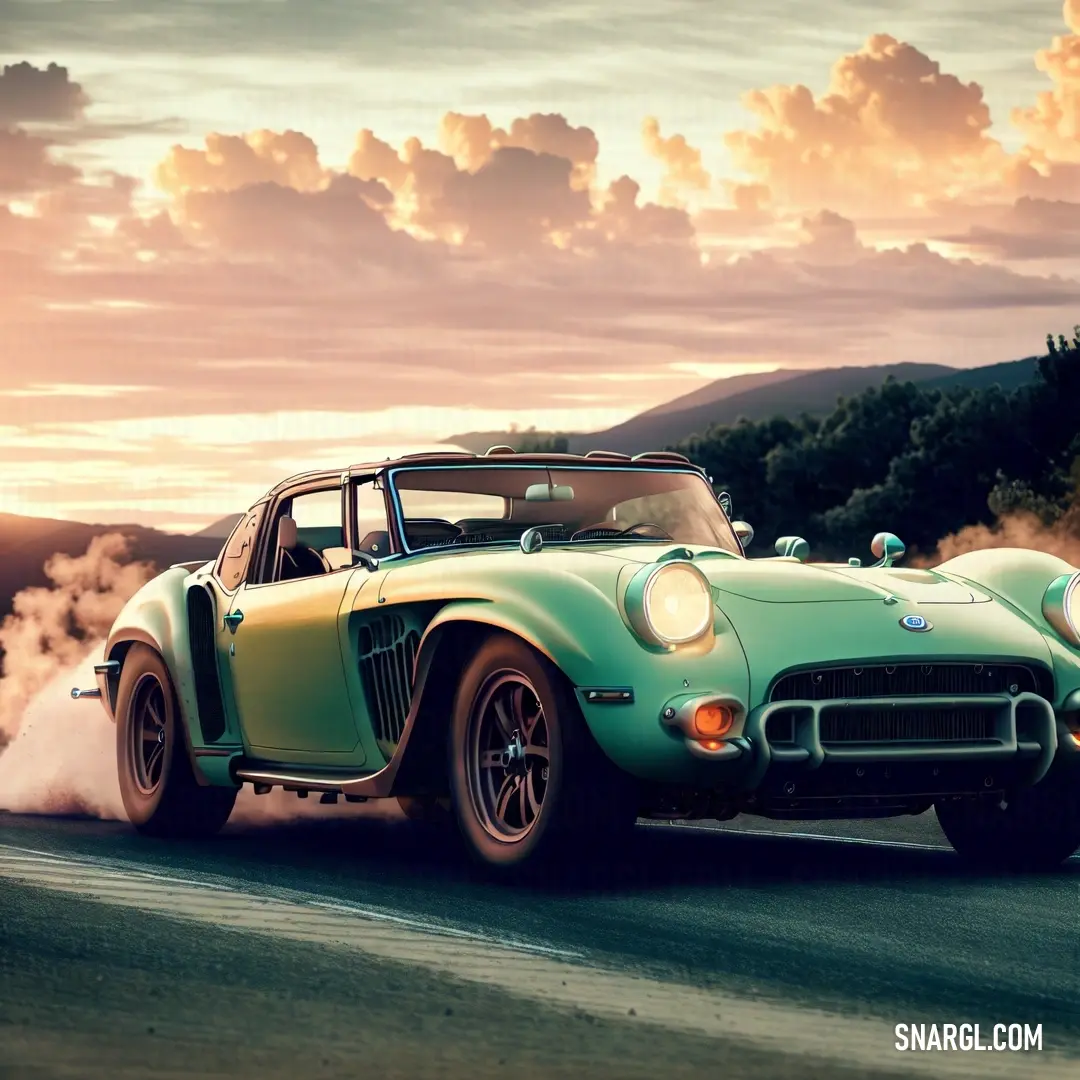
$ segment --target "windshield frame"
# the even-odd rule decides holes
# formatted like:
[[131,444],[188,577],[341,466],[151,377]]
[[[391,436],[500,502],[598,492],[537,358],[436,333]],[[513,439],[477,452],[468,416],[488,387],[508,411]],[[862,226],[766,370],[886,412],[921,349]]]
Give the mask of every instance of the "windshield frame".
[[[534,470],[538,472],[639,473],[679,474],[694,478],[706,488],[720,518],[730,535],[734,550],[716,547],[740,558],[746,557],[739,539],[711,484],[703,472],[692,465],[660,468],[610,464],[592,465],[560,462],[556,463],[522,462],[477,464],[457,462],[453,464],[410,465],[395,465],[384,473],[388,508],[390,512],[394,551],[390,558],[406,558],[418,554],[483,550],[518,547],[519,540],[496,540],[462,546],[438,545],[411,548],[406,540],[404,511],[396,480],[399,473],[489,470]],[[655,537],[628,536],[616,538],[611,537],[593,540],[546,541],[544,546],[568,549],[601,544],[612,545],[648,543],[687,546],[684,542],[676,540],[662,540]]]

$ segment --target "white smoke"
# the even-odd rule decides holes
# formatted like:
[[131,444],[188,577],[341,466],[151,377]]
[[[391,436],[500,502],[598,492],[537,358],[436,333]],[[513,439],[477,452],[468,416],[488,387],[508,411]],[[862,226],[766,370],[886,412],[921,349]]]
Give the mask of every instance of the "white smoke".
[[0,681],[0,745],[17,736],[30,701],[61,671],[83,662],[100,645],[126,600],[153,575],[150,564],[130,562],[129,540],[118,534],[108,534],[93,538],[83,556],[55,554],[46,561],[44,569],[53,586],[24,588],[13,597],[13,611],[0,626],[0,644],[5,654]]
[[[83,556],[53,555],[44,566],[53,587],[30,587],[15,594],[12,612],[0,626],[0,642],[5,652],[0,687],[0,809],[29,814],[84,814],[108,820],[126,820],[117,776],[115,727],[97,700],[72,700],[70,688],[95,686],[93,664],[101,661],[104,638],[124,603],[154,572],[149,564],[129,562],[129,541],[116,533],[94,538]],[[395,801],[323,805],[315,795],[304,801],[279,789],[259,797],[247,786],[239,796],[229,825],[259,825],[304,818],[371,815],[401,817]]]
[[71,686],[93,687],[93,664],[99,659],[100,650],[80,661],[60,668],[32,697],[19,718],[18,733],[0,756],[0,807],[18,813],[59,814],[86,814],[108,820],[126,820],[117,778],[114,728],[98,703],[92,700],[75,701],[70,698]]

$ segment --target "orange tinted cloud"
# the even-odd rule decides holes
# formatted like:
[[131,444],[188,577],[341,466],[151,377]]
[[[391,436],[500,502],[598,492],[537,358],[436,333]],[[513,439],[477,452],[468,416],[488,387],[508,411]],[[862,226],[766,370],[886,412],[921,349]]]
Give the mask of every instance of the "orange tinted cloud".
[[459,169],[474,172],[486,164],[499,148],[519,148],[563,158],[571,162],[573,187],[586,189],[594,176],[599,149],[598,139],[590,128],[573,126],[559,113],[536,113],[514,119],[508,129],[494,127],[484,114],[471,115],[449,112],[440,121],[439,140],[441,149],[453,158]]
[[649,202],[639,204],[640,185],[626,174],[610,184],[602,199],[596,222],[607,239],[628,241],[636,243],[671,242],[690,242],[695,236],[694,225],[686,212],[679,208],[664,206]]
[[409,240],[401,234],[393,234],[378,204],[388,201],[390,195],[381,185],[338,175],[321,191],[304,191],[269,181],[226,190],[197,190],[184,192],[181,203],[183,222],[193,227],[199,237],[210,239],[227,249],[280,254],[299,261],[308,256],[336,253],[345,258],[377,260],[387,242]]
[[760,121],[756,130],[733,131],[724,138],[736,165],[790,206],[807,208],[837,205],[853,211],[917,206],[967,187],[978,187],[1004,155],[999,143],[988,134],[991,120],[981,86],[942,72],[938,63],[913,46],[882,33],[870,37],[861,49],[835,62],[827,92],[817,99],[806,85],[777,86],[748,93],[742,100]]
[[1036,67],[1050,77],[1053,87],[1040,93],[1033,107],[1013,110],[1012,121],[1026,135],[1028,152],[1038,163],[1080,163],[1080,0],[1065,0],[1062,17],[1072,33],[1055,37],[1050,47],[1039,51],[1035,58]]
[[28,193],[71,181],[78,175],[78,170],[72,166],[55,162],[50,155],[51,146],[48,140],[28,133],[21,129],[0,129],[0,194],[17,195]]
[[[172,148],[156,173],[171,202],[150,216],[134,200],[136,179],[59,165],[59,152],[36,132],[8,132],[21,154],[0,156],[14,209],[0,197],[0,354],[21,358],[0,371],[0,467],[19,468],[29,494],[58,491],[73,514],[147,512],[183,521],[233,509],[243,484],[270,485],[286,459],[302,467],[368,438],[438,438],[502,415],[586,430],[693,388],[700,373],[754,367],[919,360],[955,363],[958,353],[987,362],[1030,354],[1049,329],[1069,329],[1080,301],[1080,283],[1008,265],[1020,250],[1016,236],[968,238],[987,263],[949,258],[919,240],[973,228],[1013,230],[1031,250],[1075,220],[1077,202],[1014,201],[1002,181],[978,90],[943,74],[920,52],[890,39],[877,38],[835,67],[833,89],[817,100],[801,87],[776,90],[777,116],[742,139],[753,169],[741,180],[708,177],[697,148],[646,119],[643,140],[666,168],[661,192],[646,192],[632,175],[599,182],[600,148],[592,130],[553,113],[536,113],[496,126],[485,116],[448,112],[432,134],[388,142],[365,127],[346,163],[324,160],[311,137],[296,131],[209,135],[202,146]],[[873,242],[882,206],[903,226],[879,252]],[[993,180],[999,205],[972,207],[963,200]],[[958,194],[927,213],[912,213],[920,199],[940,198],[957,178]],[[93,420],[88,422],[87,383],[94,383]]]
[[310,137],[294,130],[280,133],[259,129],[240,136],[212,133],[206,136],[204,151],[175,145],[155,170],[155,182],[166,192],[177,195],[187,191],[232,191],[249,184],[276,183],[302,191],[316,190],[325,184],[328,175],[319,162],[317,146]]
[[660,188],[660,203],[668,205],[678,205],[685,193],[707,191],[711,184],[711,177],[702,164],[701,151],[689,144],[683,135],[677,134],[666,137],[662,136],[659,121],[654,117],[647,117],[642,123],[642,140],[646,152],[665,166]]

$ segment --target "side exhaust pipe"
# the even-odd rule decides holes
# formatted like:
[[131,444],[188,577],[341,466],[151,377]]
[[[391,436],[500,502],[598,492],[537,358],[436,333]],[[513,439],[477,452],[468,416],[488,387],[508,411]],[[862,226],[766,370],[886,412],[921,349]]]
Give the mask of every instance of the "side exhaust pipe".
[[[119,672],[120,666],[119,662],[115,660],[110,660],[94,665],[95,675],[114,676]],[[74,699],[91,698],[98,699],[102,698],[102,690],[98,687],[88,689],[73,688],[70,696]]]

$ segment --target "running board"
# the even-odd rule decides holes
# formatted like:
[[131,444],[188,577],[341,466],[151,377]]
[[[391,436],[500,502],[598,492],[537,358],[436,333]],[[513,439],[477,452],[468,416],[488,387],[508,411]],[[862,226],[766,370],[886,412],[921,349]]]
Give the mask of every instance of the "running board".
[[379,773],[357,776],[351,773],[325,771],[313,774],[291,769],[280,769],[269,767],[242,767],[235,770],[234,777],[239,782],[253,783],[256,794],[266,794],[274,787],[280,787],[287,791],[295,792],[303,797],[310,792],[319,792],[335,797],[343,794],[347,801],[365,801],[369,798],[385,796],[388,792],[381,790],[390,777],[384,776],[385,769]]

